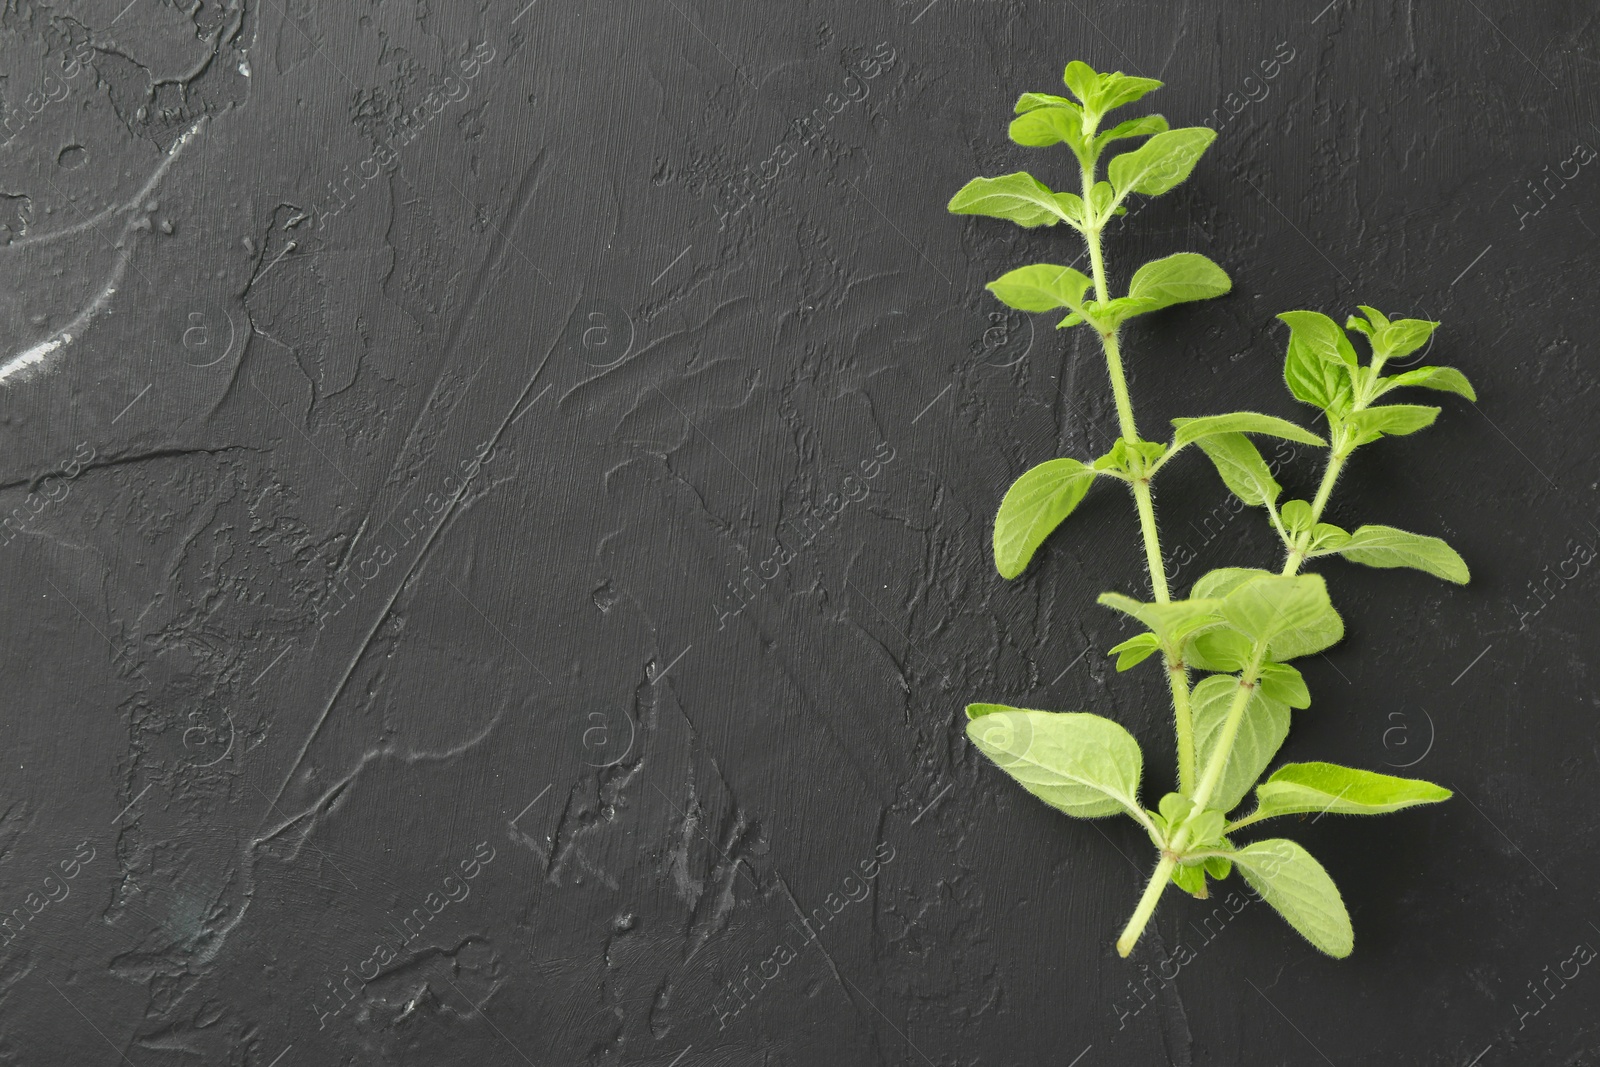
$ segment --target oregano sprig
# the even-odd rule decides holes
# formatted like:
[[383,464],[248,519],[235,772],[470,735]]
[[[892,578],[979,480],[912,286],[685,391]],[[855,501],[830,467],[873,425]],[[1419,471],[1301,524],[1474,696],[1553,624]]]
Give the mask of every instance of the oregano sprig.
[[[1112,720],[1085,712],[1051,712],[984,703],[967,706],[967,734],[976,746],[1032,794],[1074,818],[1128,815],[1145,830],[1158,853],[1154,872],[1116,946],[1124,957],[1133,949],[1169,882],[1198,897],[1234,870],[1316,948],[1340,958],[1352,951],[1353,932],[1341,895],[1323,867],[1299,845],[1281,837],[1236,845],[1231,836],[1269,818],[1303,813],[1380,814],[1447,799],[1451,792],[1434,784],[1321,762],[1282,765],[1262,780],[1287,735],[1293,713],[1312,704],[1304,678],[1290,661],[1322,651],[1342,639],[1345,628],[1320,575],[1300,573],[1306,562],[1332,556],[1373,567],[1411,567],[1460,584],[1470,577],[1465,561],[1441,539],[1375,524],[1348,531],[1323,519],[1335,487],[1355,449],[1430,426],[1439,408],[1378,401],[1397,388],[1420,387],[1476,398],[1468,379],[1454,368],[1426,366],[1385,377],[1384,366],[1426,345],[1437,322],[1390,318],[1366,305],[1343,326],[1317,311],[1291,311],[1278,316],[1290,329],[1283,377],[1293,397],[1320,410],[1327,423],[1327,438],[1288,420],[1250,411],[1176,419],[1170,441],[1140,438],[1123,364],[1120,328],[1134,317],[1228,293],[1232,281],[1205,256],[1183,251],[1137,267],[1120,296],[1111,290],[1102,237],[1131,196],[1162,196],[1187,178],[1216,135],[1203,127],[1172,129],[1159,114],[1130,119],[1103,130],[1108,113],[1141,99],[1162,83],[1073,63],[1063,73],[1070,97],[1024,92],[1010,126],[1011,140],[1030,147],[1066,146],[1078,163],[1080,190],[1059,193],[1025,171],[970,181],[949,201],[950,212],[1005,219],[1027,228],[1064,224],[1082,236],[1091,273],[1054,263],[1014,268],[986,286],[1006,306],[1030,313],[1063,313],[1057,328],[1087,326],[1099,337],[1121,433],[1100,458],[1051,458],[1019,476],[1001,501],[994,529],[995,562],[1003,578],[1014,578],[1101,478],[1127,485],[1137,514],[1152,601],[1108,591],[1098,602],[1135,620],[1142,630],[1110,650],[1122,672],[1158,655],[1172,693],[1178,786],[1148,811],[1138,798],[1144,759],[1134,736]],[[1168,587],[1152,493],[1153,479],[1190,446],[1208,458],[1228,490],[1249,506],[1262,508],[1284,547],[1280,569],[1224,568],[1206,573],[1178,600]],[[1250,435],[1270,436],[1326,450],[1321,480],[1312,500],[1287,500]],[[1371,354],[1363,363],[1350,335],[1360,335]],[[1256,804],[1248,814],[1234,815],[1253,790]]]

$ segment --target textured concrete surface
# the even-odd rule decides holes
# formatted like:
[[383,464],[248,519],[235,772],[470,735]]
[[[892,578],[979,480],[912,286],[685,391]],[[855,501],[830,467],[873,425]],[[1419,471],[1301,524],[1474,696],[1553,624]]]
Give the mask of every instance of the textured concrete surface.
[[[0,1064],[56,1064],[1219,1065],[1600,1064],[1596,923],[1595,434],[1598,17],[1580,3],[1105,4],[961,0],[854,3],[195,0],[13,1],[0,10],[0,481],[4,710],[0,717]],[[1172,250],[1203,251],[1231,271],[1234,294],[1131,326],[1128,363],[1142,425],[1247,407],[1307,419],[1280,384],[1284,309],[1349,313],[1358,302],[1445,322],[1428,355],[1471,376],[1481,402],[1445,397],[1438,427],[1361,453],[1331,516],[1444,535],[1475,569],[1464,590],[1414,574],[1324,566],[1350,637],[1305,669],[1316,704],[1299,713],[1283,756],[1410,771],[1458,789],[1450,804],[1375,820],[1308,819],[1292,830],[1342,886],[1357,928],[1354,957],[1328,961],[1242,892],[1204,905],[1172,895],[1131,961],[1111,949],[1154,858],[1131,823],[1068,821],[1022,793],[965,743],[959,710],[974,698],[1111,715],[1147,750],[1147,801],[1171,782],[1168,712],[1158,671],[1114,674],[1104,653],[1123,632],[1094,594],[1138,587],[1141,563],[1126,502],[1098,491],[1016,583],[993,573],[988,524],[1009,480],[1044,458],[1104,452],[1116,425],[1093,340],[1002,313],[981,285],[1014,265],[1075,256],[1069,234],[946,215],[943,204],[967,178],[1025,167],[1066,187],[1065,159],[1005,140],[1016,93],[1053,90],[1069,58],[1167,80],[1151,107],[1222,134],[1193,179],[1111,233],[1112,276]],[[1181,589],[1211,566],[1271,561],[1270,532],[1194,456],[1157,491]],[[1285,454],[1282,481],[1302,493],[1315,475],[1307,457]]]

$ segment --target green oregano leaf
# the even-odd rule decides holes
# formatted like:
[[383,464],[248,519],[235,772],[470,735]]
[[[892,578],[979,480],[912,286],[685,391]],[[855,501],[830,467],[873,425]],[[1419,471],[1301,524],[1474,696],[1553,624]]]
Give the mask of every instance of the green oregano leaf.
[[1082,162],[1092,159],[1093,144],[1084,137],[1082,115],[1076,108],[1042,107],[1019,115],[1010,122],[1009,137],[1018,144],[1031,147],[1046,147],[1064,142]]
[[1399,777],[1322,762],[1286,764],[1255,789],[1259,804],[1251,818],[1310,813],[1369,815],[1384,814],[1419,805],[1444,801],[1453,794],[1450,790],[1426,781]]
[[1476,401],[1476,393],[1467,378],[1459,371],[1454,368],[1442,366],[1425,366],[1380,379],[1379,396],[1395,388],[1415,386],[1455,393],[1472,401]]
[[1062,219],[1053,191],[1026,172],[1016,172],[994,178],[975,178],[962,187],[949,201],[946,209],[953,214],[985,216],[1009,220],[1025,228],[1054,225]]
[[1254,890],[1317,949],[1338,959],[1348,956],[1353,948],[1353,930],[1341,896],[1325,869],[1299,845],[1286,839],[1269,839],[1251,844],[1232,853],[1231,858]]
[[1062,307],[1081,309],[1083,296],[1091,284],[1090,279],[1074,268],[1049,264],[1035,264],[1012,270],[985,286],[1003,303],[1017,310],[1028,312],[1043,312]]
[[1118,657],[1114,668],[1119,672],[1128,670],[1140,663],[1159,650],[1160,646],[1159,640],[1154,633],[1146,632],[1128,639],[1111,648],[1108,653]]
[[1256,447],[1241,432],[1217,433],[1194,441],[1211,460],[1221,478],[1230,491],[1247,505],[1262,506],[1276,500],[1281,490]]
[[1329,317],[1316,312],[1297,311],[1280,314],[1278,318],[1290,326],[1291,336],[1285,360],[1285,379],[1293,395],[1301,401],[1312,404],[1335,416],[1348,412],[1354,401],[1353,373],[1357,367],[1357,357],[1346,335]]
[[[1286,738],[1290,724],[1290,711],[1285,703],[1266,697],[1259,687],[1249,689],[1243,717],[1222,774],[1210,799],[1210,806],[1221,812],[1227,812],[1238,806],[1269,764]],[[1209,675],[1196,685],[1190,698],[1198,766],[1207,766],[1221,738],[1233,701],[1241,691],[1240,679],[1232,675]]]
[[1183,657],[1185,663],[1201,671],[1234,673],[1244,670],[1254,653],[1254,642],[1241,632],[1227,627],[1219,627],[1208,630],[1193,637],[1185,647]]
[[1020,575],[1040,545],[1079,504],[1096,476],[1095,471],[1074,459],[1060,458],[1037,465],[1018,478],[1004,496],[994,526],[993,544],[997,570],[1007,580]]
[[1134,193],[1153,196],[1165,193],[1188,177],[1200,157],[1216,137],[1216,132],[1202,126],[1165,131],[1154,135],[1136,150],[1117,156],[1109,163],[1107,174],[1120,199]]
[[1309,691],[1301,674],[1296,668],[1283,663],[1265,663],[1261,669],[1257,684],[1268,698],[1282,702],[1295,709],[1305,709],[1310,707],[1311,701]]
[[1302,532],[1310,528],[1315,520],[1310,503],[1297,499],[1286,502],[1280,506],[1280,519],[1287,530],[1292,533]]
[[1332,550],[1354,562],[1378,568],[1411,567],[1458,584],[1465,584],[1471,579],[1468,566],[1459,554],[1441,539],[1379,525],[1364,525],[1349,535],[1349,540]]
[[1126,811],[1143,821],[1145,816],[1136,799],[1142,770],[1142,755],[1135,739],[1119,724],[1091,713],[1062,713],[976,705],[968,708],[967,735],[980,750],[1033,795],[1068,815],[1081,818],[1098,818]]
[[1353,443],[1358,445],[1368,443],[1386,435],[1395,436],[1406,435],[1431,425],[1439,413],[1440,408],[1417,405],[1396,404],[1369,408],[1351,414],[1343,421],[1353,435]]
[[1268,643],[1272,661],[1281,662],[1326,647],[1342,636],[1343,626],[1329,600],[1324,580],[1318,575],[1303,574],[1294,577],[1276,576],[1257,578],[1234,589],[1224,597],[1218,612],[1229,624],[1255,641]]
[[1375,330],[1373,337],[1374,353],[1386,359],[1396,359],[1405,357],[1425,345],[1439,323],[1425,320],[1401,319]]
[[1097,598],[1098,603],[1133,617],[1150,629],[1165,647],[1176,649],[1180,647],[1187,636],[1204,627],[1215,624],[1218,620],[1219,602],[1210,600],[1188,600],[1153,603],[1140,602],[1122,594],[1107,592]]
[[1172,420],[1176,431],[1171,448],[1175,450],[1206,437],[1222,433],[1257,433],[1316,446],[1326,446],[1327,442],[1322,438],[1285,419],[1252,412],[1238,412],[1227,414],[1194,418],[1180,418]]
[[1209,572],[1196,581],[1190,593],[1192,599],[1218,598],[1226,596],[1240,586],[1259,577],[1270,577],[1272,572],[1257,568],[1230,567],[1217,569]]
[[1204,900],[1208,894],[1206,886],[1206,872],[1204,867],[1180,864],[1173,867],[1170,877],[1174,884],[1190,895]]
[[1225,272],[1205,256],[1193,253],[1179,253],[1144,264],[1135,272],[1125,299],[1130,310],[1124,317],[1162,309],[1180,303],[1210,299],[1226,294],[1231,288],[1231,281]]
[[1111,129],[1096,136],[1093,142],[1094,155],[1098,156],[1108,144],[1116,140],[1147,136],[1167,131],[1169,127],[1167,122],[1161,115],[1150,115],[1123,121]]
[[1063,108],[1081,117],[1082,113],[1080,106],[1067,98],[1050,94],[1027,92],[1020,95],[1014,109],[1016,114],[1021,114],[1044,107]]

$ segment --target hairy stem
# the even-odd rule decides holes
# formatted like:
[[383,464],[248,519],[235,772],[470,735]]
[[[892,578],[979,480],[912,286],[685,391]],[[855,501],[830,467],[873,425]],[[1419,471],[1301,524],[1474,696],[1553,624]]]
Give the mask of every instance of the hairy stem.
[[1137,942],[1154,911],[1161,895],[1169,881],[1177,860],[1171,853],[1164,852],[1133,914],[1115,945],[1120,956],[1127,957]]
[[[1204,810],[1216,788],[1228,760],[1267,651],[1266,642],[1258,642],[1253,646],[1251,658],[1240,677],[1239,688],[1231,703],[1221,736],[1198,786],[1192,794],[1194,812]],[[1133,916],[1118,941],[1118,952],[1125,957],[1131,951],[1149,920],[1176,861],[1168,862],[1167,854],[1181,854],[1189,839],[1189,825],[1183,825],[1172,837]],[[1312,527],[1321,519],[1343,467],[1354,450],[1344,437],[1342,430],[1332,432],[1329,455],[1322,479],[1311,506]],[[1294,576],[1304,561],[1307,535],[1302,534],[1296,540],[1280,572],[1284,576]],[[1226,832],[1232,832],[1255,821],[1251,816],[1228,825]],[[1354,410],[1362,410],[1367,402],[1365,397],[1358,399]],[[1175,684],[1174,699],[1177,707],[1177,690]]]
[[[1181,661],[1164,654],[1173,700],[1180,790],[1187,792],[1191,787],[1195,769],[1194,742],[1186,669]],[[1131,487],[1138,515],[1152,593],[1156,602],[1164,603],[1170,600],[1149,478],[1145,476],[1133,479]],[[1138,440],[1132,404],[1123,368],[1117,332],[1109,331],[1100,335],[1122,435],[1130,441]],[[1103,302],[1109,299],[1100,227],[1091,225],[1084,234],[1091,261],[1097,300]],[[1084,169],[1084,195],[1087,202],[1093,182],[1093,171]]]

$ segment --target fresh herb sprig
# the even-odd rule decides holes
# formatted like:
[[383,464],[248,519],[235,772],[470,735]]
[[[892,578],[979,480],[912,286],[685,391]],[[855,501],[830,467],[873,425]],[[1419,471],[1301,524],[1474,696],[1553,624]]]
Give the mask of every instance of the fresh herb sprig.
[[[1022,474],[1002,499],[994,529],[995,562],[1002,577],[1014,578],[1099,479],[1127,485],[1137,513],[1152,597],[1149,603],[1109,591],[1098,602],[1135,619],[1142,631],[1110,650],[1120,672],[1158,655],[1170,686],[1177,748],[1177,789],[1148,811],[1138,799],[1143,754],[1129,731],[1103,716],[969,704],[967,734],[976,746],[1031,793],[1068,815],[1087,819],[1125,813],[1143,827],[1158,852],[1154,872],[1116,946],[1122,956],[1131,952],[1170,882],[1199,898],[1234,870],[1316,948],[1338,958],[1353,950],[1353,930],[1340,893],[1323,867],[1299,845],[1282,837],[1237,844],[1233,835],[1271,817],[1310,813],[1372,815],[1444,800],[1452,794],[1435,784],[1321,762],[1285,764],[1261,782],[1290,728],[1291,710],[1311,706],[1305,680],[1289,661],[1321,651],[1343,638],[1344,626],[1319,575],[1299,573],[1308,561],[1334,556],[1373,567],[1412,567],[1459,584],[1468,581],[1468,566],[1443,540],[1374,524],[1347,531],[1323,519],[1334,488],[1355,449],[1429,426],[1439,408],[1377,402],[1395,389],[1416,386],[1476,397],[1466,378],[1454,368],[1426,366],[1385,377],[1383,368],[1425,346],[1437,322],[1388,317],[1366,305],[1342,327],[1318,311],[1294,311],[1278,316],[1291,330],[1283,375],[1292,394],[1327,417],[1327,439],[1287,420],[1249,411],[1175,420],[1171,440],[1157,443],[1139,436],[1123,364],[1120,327],[1135,316],[1228,293],[1232,282],[1219,266],[1197,253],[1177,253],[1138,267],[1121,296],[1111,295],[1102,237],[1131,197],[1163,195],[1187,178],[1216,135],[1202,127],[1171,129],[1159,114],[1133,118],[1103,129],[1107,114],[1144,97],[1162,83],[1073,62],[1063,76],[1071,97],[1022,93],[1009,132],[1013,141],[1031,147],[1066,146],[1078,162],[1082,192],[1056,192],[1026,172],[974,179],[951,198],[950,212],[1006,219],[1026,228],[1064,224],[1082,235],[1091,274],[1051,263],[1011,270],[986,286],[1005,305],[1027,313],[1066,312],[1057,327],[1088,326],[1102,346],[1121,433],[1111,450],[1093,461],[1053,458]],[[1154,478],[1191,445],[1208,457],[1228,489],[1246,504],[1264,509],[1285,550],[1281,569],[1223,568],[1199,577],[1185,599],[1173,599],[1168,586],[1152,492]],[[1286,500],[1250,435],[1272,436],[1327,450],[1322,479],[1312,500]],[[1362,335],[1371,357],[1361,361],[1349,335]],[[1100,178],[1101,159],[1137,138],[1144,143],[1111,157]],[[1254,787],[1255,807],[1236,814]]]

